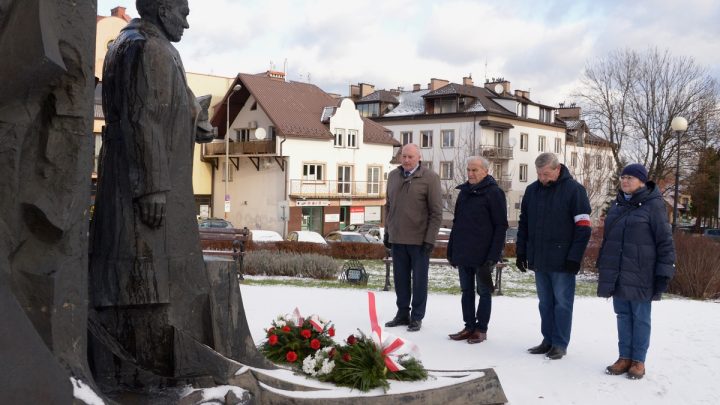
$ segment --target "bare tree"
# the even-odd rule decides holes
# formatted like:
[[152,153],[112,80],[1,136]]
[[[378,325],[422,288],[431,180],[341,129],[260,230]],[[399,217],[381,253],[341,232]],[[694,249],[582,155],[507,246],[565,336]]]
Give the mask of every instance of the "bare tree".
[[648,168],[650,178],[664,178],[674,172],[676,156],[678,152],[677,139],[670,126],[670,121],[677,116],[683,116],[688,120],[689,128],[681,142],[681,156],[686,163],[695,149],[694,145],[698,139],[696,132],[699,123],[708,119],[718,102],[718,82],[708,74],[707,68],[698,66],[691,57],[674,57],[667,51],[661,52],[656,49],[650,49],[644,53],[628,50],[612,52],[607,57],[588,63],[582,78],[582,87],[576,92],[585,113],[586,121],[594,134],[603,138],[609,142],[617,165],[621,165],[623,156],[632,162],[640,162]]

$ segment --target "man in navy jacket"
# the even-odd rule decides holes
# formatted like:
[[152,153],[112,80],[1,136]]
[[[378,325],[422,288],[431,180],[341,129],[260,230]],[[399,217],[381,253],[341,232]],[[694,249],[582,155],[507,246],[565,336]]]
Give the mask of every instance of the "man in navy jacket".
[[[494,288],[492,281],[492,269],[501,257],[505,239],[505,233],[508,226],[505,194],[499,187],[493,177],[488,174],[489,163],[486,158],[474,156],[468,159],[467,168],[468,181],[456,187],[460,191],[455,205],[453,225],[447,249],[447,258],[451,265],[458,267],[459,279],[462,292],[461,301],[463,319],[465,326],[461,331],[448,336],[453,340],[460,341],[465,340],[471,344],[480,343],[486,340],[491,311],[491,295]],[[480,297],[476,313],[475,306],[475,295],[476,288]]]
[[580,264],[591,234],[590,206],[586,191],[583,186],[574,180],[565,166],[559,163],[555,154],[543,153],[536,158],[535,165],[537,170],[538,180],[528,186],[522,201],[517,240],[517,267],[524,272],[529,268],[534,271],[541,319],[541,332],[544,340],[537,346],[527,349],[530,354],[546,354],[547,359],[560,359],[565,355],[570,338],[576,281],[575,277],[580,269]]

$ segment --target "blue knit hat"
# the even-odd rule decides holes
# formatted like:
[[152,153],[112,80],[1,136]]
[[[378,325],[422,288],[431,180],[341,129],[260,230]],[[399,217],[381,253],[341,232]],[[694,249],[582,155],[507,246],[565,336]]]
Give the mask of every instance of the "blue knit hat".
[[635,163],[636,164],[631,164],[625,167],[622,172],[620,176],[628,175],[632,176],[640,180],[641,182],[646,183],[648,180],[648,174],[647,170],[643,165]]

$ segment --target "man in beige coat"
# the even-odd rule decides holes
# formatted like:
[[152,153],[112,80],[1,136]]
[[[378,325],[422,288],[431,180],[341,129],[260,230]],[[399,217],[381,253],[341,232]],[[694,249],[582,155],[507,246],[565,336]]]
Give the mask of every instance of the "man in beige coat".
[[401,166],[389,173],[387,185],[386,214],[384,244],[392,250],[394,287],[396,292],[397,313],[393,320],[386,323],[386,327],[408,325],[407,331],[419,331],[425,314],[427,298],[428,273],[429,261],[439,229],[442,217],[442,195],[439,176],[434,172],[420,165],[420,150],[416,144],[407,144],[402,148]]

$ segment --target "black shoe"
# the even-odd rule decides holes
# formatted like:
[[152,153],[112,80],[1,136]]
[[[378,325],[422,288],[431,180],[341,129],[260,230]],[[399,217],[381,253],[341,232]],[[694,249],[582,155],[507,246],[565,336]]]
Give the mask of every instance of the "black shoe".
[[403,325],[409,325],[410,321],[406,318],[400,318],[396,317],[392,319],[392,320],[385,323],[385,327],[393,327]]
[[422,321],[420,320],[411,320],[407,329],[407,331],[412,332],[418,331],[421,329]]
[[551,349],[551,344],[542,343],[539,345],[535,346],[528,349],[526,350],[531,354],[544,354],[548,353]]
[[555,346],[553,346],[546,354],[546,359],[554,360],[558,360],[562,358],[566,353],[566,349]]

